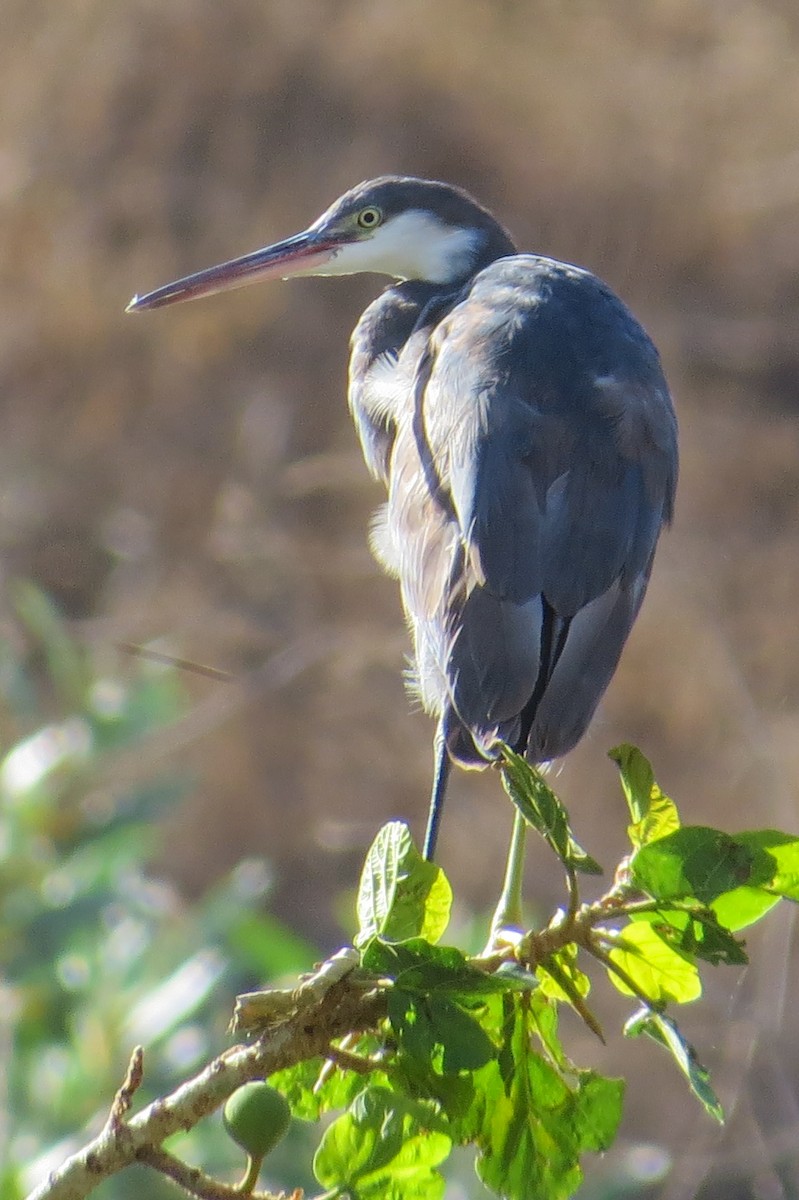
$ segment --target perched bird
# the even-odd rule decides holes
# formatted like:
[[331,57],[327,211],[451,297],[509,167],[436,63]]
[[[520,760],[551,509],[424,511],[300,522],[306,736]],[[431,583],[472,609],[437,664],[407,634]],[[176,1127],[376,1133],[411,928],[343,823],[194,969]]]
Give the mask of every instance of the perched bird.
[[129,310],[151,309],[267,278],[376,272],[395,279],[365,311],[351,336],[349,402],[368,469],[387,488],[388,498],[373,522],[372,544],[379,562],[398,580],[414,647],[413,687],[437,721],[436,768],[424,854],[433,857],[450,762],[476,768],[495,760],[500,739],[536,764],[564,755],[579,741],[609,683],[644,596],[660,531],[671,520],[678,467],[677,422],[656,349],[643,329],[612,290],[587,270],[517,250],[508,232],[465,191],[443,183],[391,175],[360,184],[340,197],[304,233],[132,299]]

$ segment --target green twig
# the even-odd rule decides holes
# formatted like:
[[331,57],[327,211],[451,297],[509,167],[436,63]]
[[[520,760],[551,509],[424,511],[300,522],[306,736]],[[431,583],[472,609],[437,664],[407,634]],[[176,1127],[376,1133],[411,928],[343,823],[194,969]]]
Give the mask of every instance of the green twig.
[[493,916],[488,944],[484,953],[487,957],[495,949],[504,931],[522,931],[522,888],[527,829],[527,823],[521,812],[514,808],[514,824],[507,859],[502,891]]

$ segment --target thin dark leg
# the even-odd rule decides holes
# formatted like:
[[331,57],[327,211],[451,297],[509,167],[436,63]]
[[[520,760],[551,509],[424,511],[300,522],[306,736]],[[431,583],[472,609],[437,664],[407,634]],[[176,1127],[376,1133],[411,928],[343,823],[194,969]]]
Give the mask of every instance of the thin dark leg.
[[447,749],[442,722],[437,729],[434,740],[435,770],[427,826],[424,843],[423,855],[426,860],[432,861],[434,857],[451,763]]

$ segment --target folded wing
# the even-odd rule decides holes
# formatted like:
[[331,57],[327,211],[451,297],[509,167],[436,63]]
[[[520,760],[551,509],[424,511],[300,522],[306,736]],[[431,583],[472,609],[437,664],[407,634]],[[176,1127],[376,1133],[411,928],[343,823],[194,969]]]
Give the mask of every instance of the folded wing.
[[676,420],[656,351],[640,326],[609,289],[589,273],[531,256],[521,255],[498,261],[477,276],[468,293],[437,327],[417,376],[415,438],[432,489],[458,530],[458,546],[444,590],[438,583],[439,609],[431,617],[445,632],[434,647],[446,686],[444,717],[452,754],[468,763],[489,755],[492,741],[501,736],[537,762],[565,753],[579,740],[611,678],[645,592],[660,530],[671,518],[677,470]]

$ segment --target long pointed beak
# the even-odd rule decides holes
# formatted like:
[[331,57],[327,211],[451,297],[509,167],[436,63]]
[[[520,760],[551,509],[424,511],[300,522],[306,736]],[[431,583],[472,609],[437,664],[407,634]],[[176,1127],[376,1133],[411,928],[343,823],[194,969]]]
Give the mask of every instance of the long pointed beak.
[[345,239],[322,235],[312,228],[278,243],[182,278],[141,296],[134,296],[126,308],[126,312],[142,311],[185,301],[244,286],[256,281],[310,274],[334,257]]

